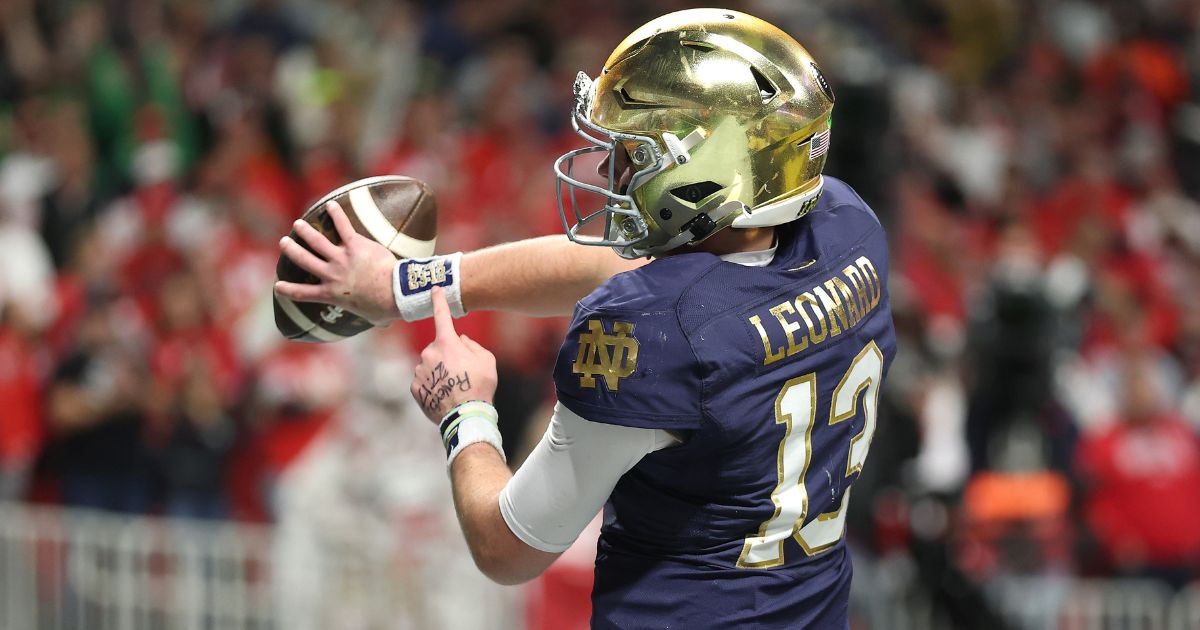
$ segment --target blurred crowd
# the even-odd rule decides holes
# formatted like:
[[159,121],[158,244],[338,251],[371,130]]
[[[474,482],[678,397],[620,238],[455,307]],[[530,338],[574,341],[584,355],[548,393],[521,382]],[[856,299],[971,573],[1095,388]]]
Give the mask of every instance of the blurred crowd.
[[[356,177],[392,173],[424,178],[439,195],[439,251],[447,252],[559,231],[550,165],[574,141],[568,118],[574,72],[596,73],[609,51],[638,23],[688,4],[674,0],[396,2],[389,0],[0,0],[0,478],[0,496],[130,512],[254,520],[274,518],[278,476],[355,400],[408,386],[400,362],[432,335],[424,324],[368,332],[387,343],[286,344],[274,330],[269,300],[279,237],[314,198]],[[1200,2],[1194,0],[748,0],[726,4],[770,20],[796,36],[820,60],[838,95],[828,173],[849,181],[876,209],[892,236],[892,300],[902,349],[891,371],[871,463],[856,486],[850,530],[861,555],[916,557],[923,576],[959,572],[967,583],[1010,574],[1153,575],[1179,585],[1200,574]],[[462,329],[499,355],[506,444],[516,452],[540,434],[562,322],[483,313],[462,319]]]

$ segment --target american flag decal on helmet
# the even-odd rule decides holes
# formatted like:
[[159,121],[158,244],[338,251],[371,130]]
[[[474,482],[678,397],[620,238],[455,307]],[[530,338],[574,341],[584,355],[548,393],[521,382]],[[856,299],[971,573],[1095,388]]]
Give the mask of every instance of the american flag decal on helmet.
[[830,129],[826,130],[813,136],[810,142],[810,160],[815,159],[825,154],[828,150],[830,142]]

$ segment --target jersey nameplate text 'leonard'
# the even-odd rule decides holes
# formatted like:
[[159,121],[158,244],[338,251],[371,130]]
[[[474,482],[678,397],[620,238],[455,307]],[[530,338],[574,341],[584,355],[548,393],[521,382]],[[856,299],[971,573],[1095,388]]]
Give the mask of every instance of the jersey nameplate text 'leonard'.
[[873,262],[867,256],[860,256],[855,262],[808,290],[749,317],[747,321],[760,337],[764,353],[763,366],[768,365],[836,337],[853,328],[879,305],[882,295],[882,284]]
[[611,334],[607,333],[601,320],[592,319],[588,321],[588,331],[580,334],[578,354],[572,368],[572,372],[580,375],[580,388],[596,389],[596,376],[602,377],[608,391],[617,393],[620,379],[630,377],[635,371],[638,356],[639,342],[632,336],[634,325],[630,322],[613,322]]

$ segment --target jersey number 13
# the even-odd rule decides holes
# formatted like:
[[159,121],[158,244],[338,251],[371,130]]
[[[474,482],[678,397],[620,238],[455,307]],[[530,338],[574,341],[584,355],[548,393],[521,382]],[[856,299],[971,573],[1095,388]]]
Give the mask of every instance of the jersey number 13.
[[[740,568],[770,568],[784,563],[784,542],[791,535],[806,553],[813,555],[829,548],[839,541],[843,534],[851,488],[844,490],[838,510],[821,514],[806,525],[809,503],[805,480],[812,457],[811,435],[817,419],[817,374],[813,372],[787,381],[775,400],[775,423],[787,425],[785,435],[778,448],[778,484],[772,494],[775,511],[773,516],[762,524],[757,534],[746,538],[738,563]],[[851,438],[845,471],[847,477],[861,470],[875,430],[879,387],[882,379],[883,355],[873,340],[859,352],[833,391],[828,424],[834,425],[857,416],[859,395],[866,390],[863,400],[864,425],[862,431]]]

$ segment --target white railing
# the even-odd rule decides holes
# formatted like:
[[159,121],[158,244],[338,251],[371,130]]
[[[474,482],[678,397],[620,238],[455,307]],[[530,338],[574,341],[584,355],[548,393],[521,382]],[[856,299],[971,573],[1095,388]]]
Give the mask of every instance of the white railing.
[[1167,585],[1152,580],[1132,579],[1108,580],[1080,580],[1067,577],[1010,579],[1002,581],[989,590],[998,608],[1014,628],[1033,630],[1168,630],[1174,626],[1169,623],[1173,594]]
[[[1005,577],[993,579],[979,587],[981,601],[1012,630],[1200,630],[1200,581],[1176,593],[1163,582],[1147,579],[1084,579],[1067,575],[1037,577]],[[915,565],[903,555],[885,559],[857,558],[851,600],[852,616],[858,625],[873,630],[952,630],[977,627],[960,618],[957,625],[934,602],[927,589],[921,586]]]
[[1193,583],[1179,594],[1173,601],[1168,618],[1171,620],[1170,630],[1187,630],[1200,628],[1200,583]]
[[[352,532],[343,540],[322,539],[319,546],[293,544],[288,528],[228,523],[214,524],[0,503],[0,630],[340,630],[476,628],[515,630],[523,626],[523,591],[492,586],[478,574],[461,545],[427,539],[405,541],[389,551],[364,548],[363,537]],[[1013,630],[1200,630],[1200,582],[1178,592],[1149,580],[1085,580],[1065,577],[999,579],[984,586],[986,597]],[[950,630],[953,626],[917,586],[910,566],[898,570],[863,558],[856,570],[852,608],[857,623],[872,630]]]
[[521,619],[520,590],[487,586],[460,548],[448,552],[414,540],[434,562],[423,562],[413,554],[355,549],[354,531],[337,548],[313,551],[289,545],[274,527],[239,524],[216,524],[0,504],[0,630],[128,630],[177,629],[181,630],[360,629],[519,628]]

